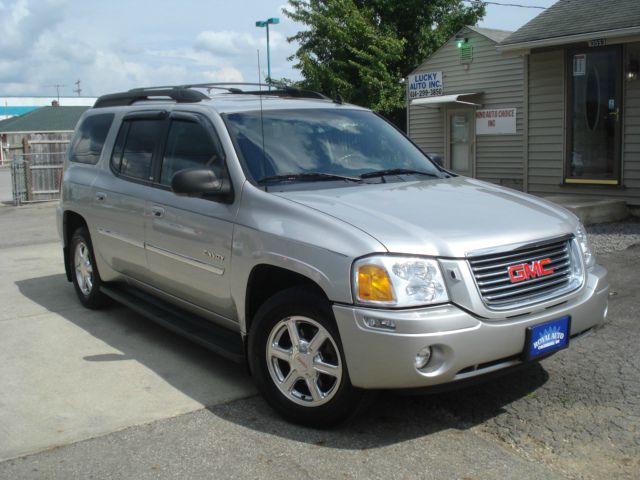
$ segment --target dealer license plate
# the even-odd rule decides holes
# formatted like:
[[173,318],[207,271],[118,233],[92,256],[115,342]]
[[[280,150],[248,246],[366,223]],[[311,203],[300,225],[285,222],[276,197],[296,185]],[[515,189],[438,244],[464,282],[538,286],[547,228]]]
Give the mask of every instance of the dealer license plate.
[[534,326],[528,327],[526,333],[525,352],[525,358],[529,360],[539,358],[547,355],[551,353],[568,347],[569,343],[570,325],[570,317],[566,316],[555,320]]

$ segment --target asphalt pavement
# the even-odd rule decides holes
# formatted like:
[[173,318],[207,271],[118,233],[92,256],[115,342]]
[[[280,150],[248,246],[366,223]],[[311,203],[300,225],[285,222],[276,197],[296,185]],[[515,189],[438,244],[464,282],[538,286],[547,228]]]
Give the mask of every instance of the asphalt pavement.
[[313,430],[285,423],[256,394],[244,370],[170,333],[117,305],[99,313],[81,310],[62,272],[61,257],[50,205],[34,207],[0,207],[0,269],[5,281],[0,284],[0,302],[5,306],[0,317],[0,459],[0,478],[72,479],[77,478],[271,478],[278,476],[301,478],[438,478],[483,479],[640,478],[640,360],[637,286],[640,280],[640,246],[633,243],[625,249],[601,255],[598,260],[610,270],[612,287],[609,316],[603,328],[573,341],[570,348],[522,371],[462,390],[426,396],[403,396],[389,391],[372,398],[357,418],[335,429]]

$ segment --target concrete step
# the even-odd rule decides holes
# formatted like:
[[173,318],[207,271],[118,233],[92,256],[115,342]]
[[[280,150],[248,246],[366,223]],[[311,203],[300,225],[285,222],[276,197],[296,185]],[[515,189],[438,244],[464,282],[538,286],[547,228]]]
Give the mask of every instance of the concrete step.
[[580,218],[581,222],[585,225],[614,222],[622,220],[628,217],[630,213],[625,201],[619,199],[598,197],[577,196],[569,195],[564,196],[557,195],[553,196],[545,196],[544,198],[557,204],[569,210]]

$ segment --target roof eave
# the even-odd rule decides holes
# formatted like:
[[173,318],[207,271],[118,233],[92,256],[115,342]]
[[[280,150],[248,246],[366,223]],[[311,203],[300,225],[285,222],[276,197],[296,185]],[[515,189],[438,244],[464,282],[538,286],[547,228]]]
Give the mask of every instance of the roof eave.
[[500,52],[511,52],[522,51],[526,52],[532,49],[563,45],[573,43],[583,42],[599,38],[606,38],[606,39],[623,37],[633,35],[640,34],[640,26],[634,26],[621,29],[589,32],[565,36],[548,38],[530,41],[507,44],[498,44],[496,48]]
[[7,131],[1,131],[0,129],[0,134],[34,134],[65,133],[72,133],[75,131],[72,129],[70,130],[41,130]]

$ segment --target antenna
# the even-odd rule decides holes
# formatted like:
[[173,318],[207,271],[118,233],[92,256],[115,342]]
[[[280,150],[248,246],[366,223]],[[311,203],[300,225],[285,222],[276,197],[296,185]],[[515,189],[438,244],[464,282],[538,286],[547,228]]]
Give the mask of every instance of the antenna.
[[[266,163],[265,138],[264,132],[263,109],[263,101],[261,93],[259,96],[260,106],[260,122],[262,141],[263,164],[262,167],[262,177],[266,176]],[[260,83],[260,53],[259,49],[257,50],[259,83]],[[260,91],[262,91],[262,85],[260,85]],[[265,183],[265,192],[267,187]]]
[[46,85],[46,87],[52,88],[56,88],[57,96],[57,100],[59,104],[60,96],[60,89],[61,87],[65,87],[67,85],[59,84],[53,84],[51,85]]
[[[258,84],[261,84],[261,76],[260,69],[261,71],[260,60],[260,51],[261,50],[257,49],[257,58],[258,76]],[[260,85],[260,90],[262,90],[262,88]]]
[[79,78],[74,84],[76,85],[76,89],[73,90],[75,94],[76,92],[78,96],[82,96],[81,95],[82,90],[80,86],[81,82],[81,81]]

